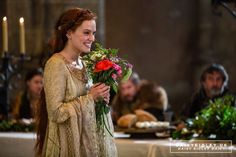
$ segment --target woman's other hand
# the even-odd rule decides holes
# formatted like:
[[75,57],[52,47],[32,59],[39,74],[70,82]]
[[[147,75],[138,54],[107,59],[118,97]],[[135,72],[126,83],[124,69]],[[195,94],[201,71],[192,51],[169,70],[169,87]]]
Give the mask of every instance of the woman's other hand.
[[110,92],[109,92],[105,95],[104,100],[106,103],[107,104],[109,104],[110,98]]
[[103,83],[97,83],[93,85],[90,89],[89,94],[91,94],[94,100],[97,101],[102,98],[107,104],[109,103],[110,95],[110,87],[106,85]]

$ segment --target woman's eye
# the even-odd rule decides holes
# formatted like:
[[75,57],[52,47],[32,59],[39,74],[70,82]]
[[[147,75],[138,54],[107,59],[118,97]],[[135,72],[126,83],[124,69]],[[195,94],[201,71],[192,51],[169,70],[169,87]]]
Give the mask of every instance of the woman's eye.
[[89,32],[84,32],[84,34],[89,35]]

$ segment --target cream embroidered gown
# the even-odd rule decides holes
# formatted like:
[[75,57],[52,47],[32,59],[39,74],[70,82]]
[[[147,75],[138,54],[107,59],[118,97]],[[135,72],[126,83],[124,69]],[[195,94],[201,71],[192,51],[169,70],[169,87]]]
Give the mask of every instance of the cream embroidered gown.
[[[87,94],[87,81],[85,67],[80,70],[68,62],[66,60],[61,54],[54,54],[46,63],[44,74],[44,85],[49,121],[43,151],[43,156],[50,157],[116,157],[117,153],[113,137],[110,136],[105,129],[104,133],[97,131],[96,126],[95,105],[91,95]],[[107,116],[108,120],[107,124],[113,132],[113,127],[110,115],[110,112]]]

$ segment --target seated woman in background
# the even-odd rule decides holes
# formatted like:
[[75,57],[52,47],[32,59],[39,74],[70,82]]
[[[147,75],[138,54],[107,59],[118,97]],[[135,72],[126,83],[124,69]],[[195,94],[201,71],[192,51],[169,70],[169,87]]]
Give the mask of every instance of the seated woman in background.
[[136,108],[139,109],[143,110],[151,114],[159,121],[164,121],[165,119],[164,113],[167,109],[168,105],[168,101],[167,94],[164,88],[161,87],[152,82],[146,81],[141,86],[139,91],[137,95],[138,100]]
[[29,119],[34,118],[35,113],[37,105],[39,101],[41,91],[43,87],[43,73],[41,69],[35,69],[28,71],[25,77],[25,82],[26,86],[24,91],[23,92],[21,91],[17,96],[12,106],[12,114],[13,118],[18,119],[23,119],[21,118]]

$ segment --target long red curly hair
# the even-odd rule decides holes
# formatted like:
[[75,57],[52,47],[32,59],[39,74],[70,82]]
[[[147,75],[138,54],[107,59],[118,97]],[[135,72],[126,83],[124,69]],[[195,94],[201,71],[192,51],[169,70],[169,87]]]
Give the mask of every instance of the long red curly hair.
[[[87,9],[78,8],[74,8],[66,11],[60,16],[55,26],[55,40],[53,53],[57,53],[61,51],[65,46],[68,40],[67,36],[66,35],[69,30],[75,31],[83,22],[83,21],[90,20],[94,20],[96,19],[96,15],[94,13]],[[42,156],[42,154],[46,133],[48,122],[48,116],[46,104],[45,94],[44,90],[42,90],[41,97],[36,114],[36,125],[37,139],[35,147],[36,153],[38,156]]]

